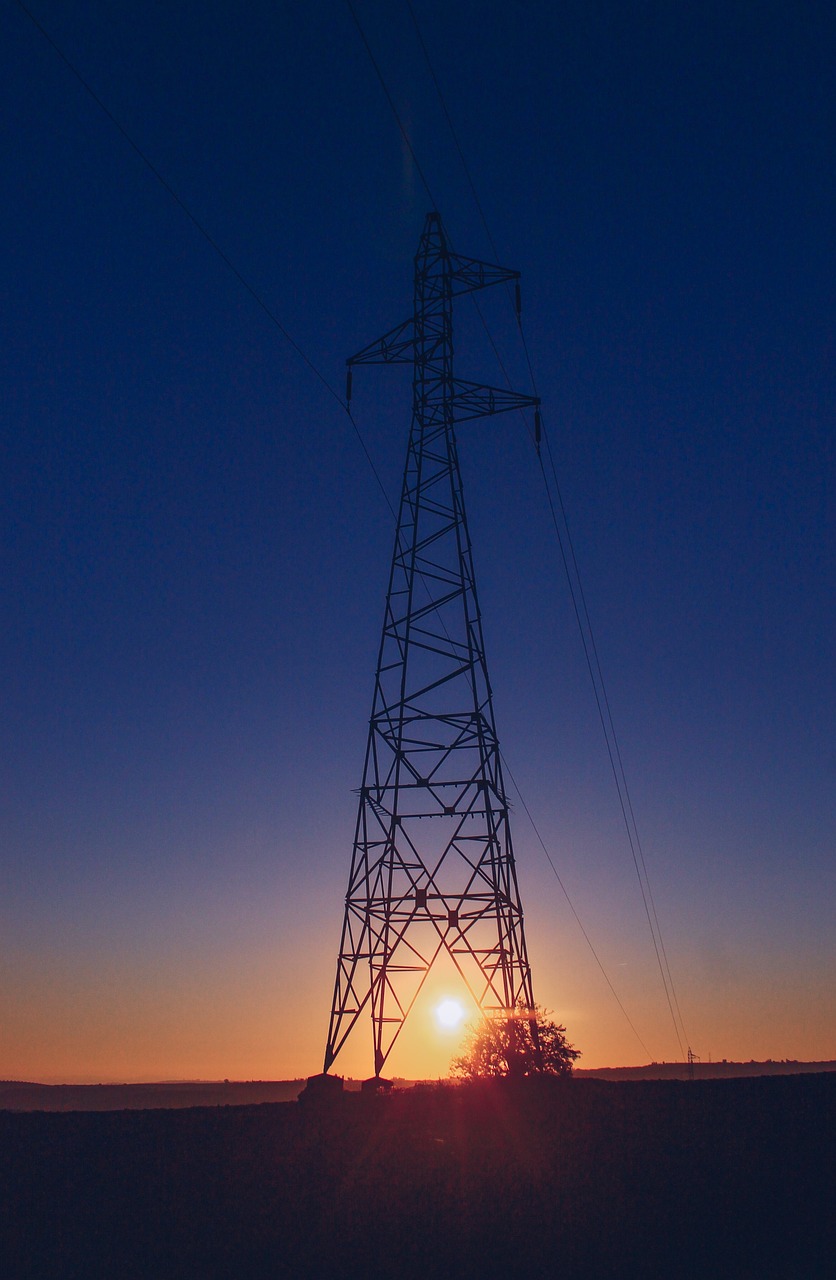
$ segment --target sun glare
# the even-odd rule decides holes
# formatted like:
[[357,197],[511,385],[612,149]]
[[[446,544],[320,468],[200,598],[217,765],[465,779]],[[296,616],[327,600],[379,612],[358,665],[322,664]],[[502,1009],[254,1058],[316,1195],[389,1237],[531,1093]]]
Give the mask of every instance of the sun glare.
[[464,1010],[460,1002],[454,999],[448,998],[441,1001],[435,1011],[438,1024],[446,1030],[452,1030],[458,1027],[464,1016]]

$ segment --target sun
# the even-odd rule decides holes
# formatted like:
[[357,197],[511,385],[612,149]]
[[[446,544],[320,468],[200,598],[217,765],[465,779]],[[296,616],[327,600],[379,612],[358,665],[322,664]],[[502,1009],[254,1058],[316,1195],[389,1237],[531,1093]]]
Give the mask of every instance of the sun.
[[460,1024],[464,1016],[464,1009],[459,1001],[451,998],[445,998],[436,1006],[435,1015],[439,1026],[445,1030],[455,1030]]

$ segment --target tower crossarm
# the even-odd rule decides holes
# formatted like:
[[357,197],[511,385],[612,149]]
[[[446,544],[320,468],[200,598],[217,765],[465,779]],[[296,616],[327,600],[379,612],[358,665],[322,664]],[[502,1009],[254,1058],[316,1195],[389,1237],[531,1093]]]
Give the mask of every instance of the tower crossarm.
[[410,318],[396,326],[349,358],[346,363],[349,368],[355,364],[414,363],[414,318]]
[[506,282],[517,282],[520,278],[520,272],[494,264],[451,253],[450,258],[451,269],[450,274],[453,295],[459,295]]
[[[539,408],[541,401],[539,397],[519,393],[507,388],[501,388],[456,378],[452,382],[452,396],[441,381],[434,387],[428,378],[428,387],[422,398],[423,415],[429,431],[435,426],[444,427],[448,412],[452,408],[452,421],[458,422],[523,408]],[[397,327],[346,361],[349,370],[356,364],[413,363],[415,342],[411,321]]]
[[488,416],[512,410],[532,407],[537,408],[540,404],[539,397],[526,395],[509,390],[463,380],[457,378],[453,380],[452,409],[453,420],[459,422],[478,417]]

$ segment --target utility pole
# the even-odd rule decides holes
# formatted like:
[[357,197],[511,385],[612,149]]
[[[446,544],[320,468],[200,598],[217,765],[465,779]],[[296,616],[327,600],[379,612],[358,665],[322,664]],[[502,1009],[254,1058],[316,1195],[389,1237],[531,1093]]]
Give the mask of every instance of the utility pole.
[[413,315],[348,360],[348,399],[354,366],[400,362],[413,365],[412,418],[386,603],[324,1065],[327,1074],[361,1016],[371,1016],[375,1075],[378,1079],[435,960],[446,951],[479,1009],[486,1017],[529,1020],[536,1038],[532,985],[501,764],[454,430],[458,422],[524,407],[535,407],[539,427],[538,399],[455,377],[453,362],[453,302],[457,296],[513,281],[519,306],[519,273],[453,253],[438,214],[428,214],[415,260]]

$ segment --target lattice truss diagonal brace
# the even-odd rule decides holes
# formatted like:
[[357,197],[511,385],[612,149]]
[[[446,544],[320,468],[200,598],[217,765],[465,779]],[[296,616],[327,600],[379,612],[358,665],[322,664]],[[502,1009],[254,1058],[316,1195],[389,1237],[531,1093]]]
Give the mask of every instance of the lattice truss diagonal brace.
[[533,1012],[533,997],[510,829],[454,431],[454,422],[540,403],[535,398],[454,378],[452,334],[453,296],[518,278],[518,273],[456,255],[450,249],[438,214],[427,216],[415,262],[414,316],[350,359],[349,367],[366,363],[413,363],[412,419],[378,663],[325,1059],[327,1073],[364,1011],[371,1013],[375,1076],[380,1073],[436,958],[445,950],[483,1013],[507,1018],[521,1008]]

